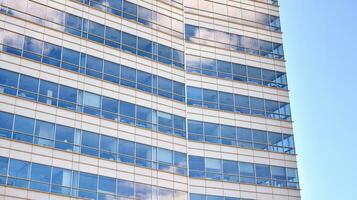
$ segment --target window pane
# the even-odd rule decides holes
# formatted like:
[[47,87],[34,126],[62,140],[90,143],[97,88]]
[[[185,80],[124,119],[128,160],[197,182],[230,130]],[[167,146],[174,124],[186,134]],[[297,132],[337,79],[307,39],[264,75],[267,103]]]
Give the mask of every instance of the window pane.
[[83,105],[86,106],[97,108],[100,108],[101,104],[101,96],[91,93],[88,92],[84,92]]
[[58,125],[56,127],[56,137],[55,135],[56,143],[56,148],[58,148],[66,150],[73,150],[74,136],[74,129],[69,127]]
[[31,179],[32,181],[36,181],[43,182],[48,184],[50,183],[51,173],[51,167],[49,166],[44,165],[35,163],[32,163],[31,174]]
[[102,176],[99,176],[99,183],[98,192],[99,192],[114,194],[115,196],[116,192],[116,180],[113,178],[106,177]]
[[[34,130],[34,126],[35,122],[34,120],[29,118],[16,115],[15,118],[14,130],[17,132],[20,132],[20,134],[15,133],[14,134],[14,139],[16,139],[28,142],[32,142],[32,137]],[[22,133],[27,134],[25,135],[21,134]]]
[[30,164],[29,162],[12,159],[10,159],[9,172],[9,176],[14,177],[20,178],[27,179],[29,178],[29,174]]
[[235,140],[236,138],[236,128],[232,126],[221,125],[221,133],[222,137],[229,138],[231,138]]
[[202,101],[202,89],[198,88],[190,87],[189,85],[187,93],[188,98],[193,99],[200,101]]
[[174,163],[173,162],[173,155],[172,151],[166,149],[158,148],[158,152],[157,150],[158,156],[158,162],[162,162],[170,164]]
[[[0,175],[5,175],[6,177],[7,173],[9,159],[4,157],[0,157]],[[1,182],[2,180],[0,177],[0,184],[2,184],[5,182]]]
[[7,86],[13,87],[17,87],[18,81],[18,76],[20,76],[16,73],[5,70],[0,69],[0,92],[4,92],[5,90],[2,85]]
[[73,88],[61,85],[60,86],[59,95],[59,99],[74,103],[76,103],[77,97],[77,90]]
[[61,54],[62,50],[61,47],[53,44],[47,43],[46,44],[45,42],[44,47],[43,55],[54,59],[60,60],[61,58]]
[[[39,97],[39,101],[45,103],[52,105],[56,105],[57,100],[55,100],[58,96],[58,85],[54,83],[42,80],[40,80],[40,85],[39,92],[41,96]],[[49,98],[46,98],[47,97]]]
[[37,95],[38,89],[39,79],[34,78],[29,76],[23,75],[21,75],[20,78],[19,87],[20,91],[19,92],[19,96],[32,99],[37,100]]
[[270,167],[266,165],[258,165],[258,163],[255,167],[256,171],[256,176],[259,178],[266,178],[270,179],[271,177],[270,171]]
[[72,178],[72,172],[71,170],[61,169],[63,168],[58,168],[54,167],[53,169],[52,176],[52,184],[54,184],[62,186],[69,187],[71,186]]
[[207,158],[205,158],[205,168],[207,172],[212,172],[221,173],[222,171],[221,160],[217,159]]
[[0,112],[0,128],[11,130],[12,130],[13,125],[13,121],[14,115],[12,114],[6,113],[4,112]]
[[134,195],[134,183],[130,181],[122,180],[118,180],[117,183],[117,187],[118,195],[120,196],[129,197],[133,197]]
[[80,189],[84,189],[96,191],[97,189],[97,176],[95,175],[81,172],[80,174],[79,183],[79,187]]
[[141,158],[148,160],[151,160],[152,155],[151,150],[152,152],[152,147],[147,145],[137,143],[136,146],[136,157]]
[[223,160],[223,173],[226,174],[231,174],[238,175],[238,162],[233,161]]
[[189,133],[198,134],[202,135],[203,133],[203,123],[198,121],[189,120],[188,123],[188,131]]
[[100,137],[100,148],[103,152],[103,150],[106,151],[113,153],[116,153],[117,152],[116,148],[117,150],[117,139],[113,137],[102,135]]
[[93,148],[98,149],[99,149],[99,135],[95,133],[86,131],[82,131],[82,136],[81,145],[84,146]]
[[250,176],[254,177],[255,175],[254,169],[254,165],[250,163],[241,163],[243,162],[239,163],[239,168],[241,177],[242,176]]
[[110,98],[106,97],[103,97],[102,100],[102,106],[101,108],[105,111],[111,112],[114,113],[116,113],[117,115],[118,111],[118,101],[115,99]]
[[36,123],[35,134],[36,138],[35,139],[35,144],[37,144],[47,146],[53,146],[53,142],[55,133],[55,125],[52,123],[45,122],[43,121],[38,121],[37,119]]
[[130,156],[135,156],[135,143],[133,142],[121,139],[119,141],[119,146],[118,151],[119,149],[119,154],[122,154]]
[[189,169],[191,170],[195,170],[204,171],[205,169],[205,159],[203,157],[193,156],[189,156]]

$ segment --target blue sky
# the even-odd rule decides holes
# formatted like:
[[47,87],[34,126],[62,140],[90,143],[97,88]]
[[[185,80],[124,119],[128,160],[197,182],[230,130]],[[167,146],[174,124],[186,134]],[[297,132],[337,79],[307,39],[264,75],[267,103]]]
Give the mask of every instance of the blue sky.
[[357,187],[357,58],[357,0],[338,0],[334,1],[318,0],[280,0],[281,17],[287,66],[292,112],[294,123],[294,130],[298,156],[298,164],[301,183],[303,200],[355,200]]

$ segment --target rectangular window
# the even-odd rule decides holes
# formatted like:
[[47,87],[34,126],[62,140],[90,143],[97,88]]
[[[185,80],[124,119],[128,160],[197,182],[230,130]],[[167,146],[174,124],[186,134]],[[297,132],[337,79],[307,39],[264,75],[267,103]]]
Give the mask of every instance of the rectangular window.
[[54,145],[55,126],[54,124],[43,121],[36,120],[35,133],[35,138],[34,143],[37,144],[44,146],[51,147],[55,146]]
[[58,90],[58,85],[54,83],[42,80],[40,80],[39,92],[39,96],[38,101],[46,104],[51,105],[57,106]]
[[7,181],[7,184],[11,186],[14,186],[22,188],[28,188],[28,182],[30,170],[30,164],[29,162],[11,159],[10,158],[9,171],[9,176],[10,176]]
[[32,163],[31,172],[31,177],[30,188],[36,190],[42,191],[45,192],[49,192],[50,190],[51,171],[51,167],[49,166],[44,165],[35,163]]
[[100,157],[103,158],[111,160],[116,160],[117,158],[117,139],[113,137],[102,135],[100,137]]
[[82,131],[81,146],[81,153],[84,154],[88,155],[95,156],[97,157],[99,152],[99,135],[95,133],[87,131]]
[[59,46],[45,42],[44,45],[43,55],[42,62],[52,65],[60,67],[60,62],[62,54],[62,48]]
[[59,93],[59,100],[58,106],[68,109],[72,110],[76,110],[76,104],[75,106],[77,99],[77,90],[73,88],[61,85],[60,84]]
[[32,119],[25,117],[17,115],[15,117],[14,128],[13,139],[14,139],[30,143],[34,142],[33,141],[33,136],[35,121]]
[[65,150],[73,151],[74,147],[74,129],[72,128],[60,125],[57,125],[56,128],[56,133],[55,140],[56,140],[55,144],[55,148],[57,148]]
[[0,93],[3,93],[12,95],[16,95],[17,90],[16,89],[18,85],[18,82],[19,74],[12,72],[6,70],[0,69]]
[[13,123],[14,115],[12,114],[7,113],[3,112],[0,112],[0,137],[11,138],[11,132],[13,128]]
[[39,83],[39,79],[24,75],[21,75],[20,78],[19,85],[19,89],[18,96],[22,97],[36,101],[37,100],[38,88]]

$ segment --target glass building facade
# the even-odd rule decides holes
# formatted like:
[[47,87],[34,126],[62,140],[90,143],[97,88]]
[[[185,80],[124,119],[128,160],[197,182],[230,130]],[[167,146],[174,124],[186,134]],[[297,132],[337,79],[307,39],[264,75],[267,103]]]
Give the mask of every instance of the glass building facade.
[[0,0],[0,197],[15,199],[31,199],[156,200],[255,200],[276,199],[301,200],[288,87],[278,0],[233,0],[228,2],[216,0],[69,0],[65,1],[47,0]]

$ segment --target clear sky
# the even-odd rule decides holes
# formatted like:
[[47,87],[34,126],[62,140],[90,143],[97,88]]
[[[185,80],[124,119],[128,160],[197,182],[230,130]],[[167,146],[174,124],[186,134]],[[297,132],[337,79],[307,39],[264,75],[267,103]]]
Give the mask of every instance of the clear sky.
[[287,61],[287,67],[296,145],[297,147],[299,172],[302,189],[302,200],[356,200],[357,182],[357,45],[357,0],[280,0],[280,8],[285,52]]

